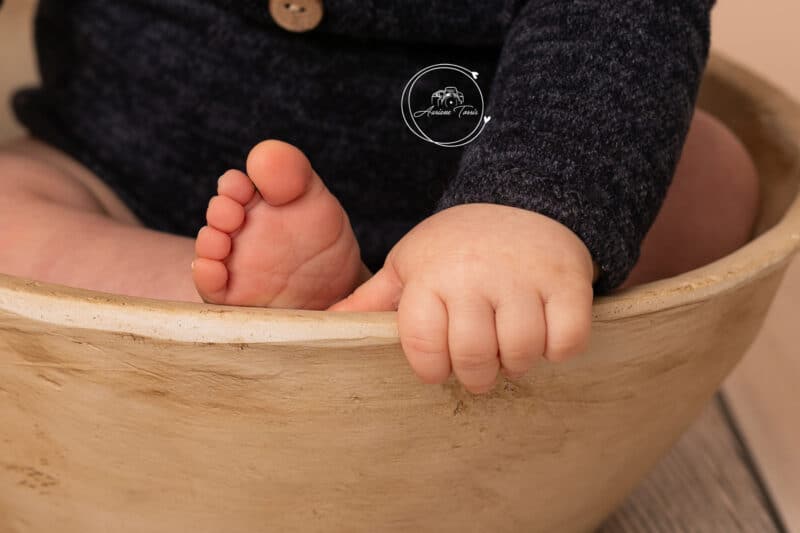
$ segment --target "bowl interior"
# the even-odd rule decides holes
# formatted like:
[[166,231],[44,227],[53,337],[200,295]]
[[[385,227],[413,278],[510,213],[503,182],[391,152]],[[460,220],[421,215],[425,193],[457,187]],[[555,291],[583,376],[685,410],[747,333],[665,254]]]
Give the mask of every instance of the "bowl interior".
[[756,86],[754,77],[720,57],[712,57],[701,87],[698,105],[723,122],[743,141],[753,159],[759,172],[761,200],[757,222],[754,231],[753,238],[758,237],[778,223],[797,196],[800,183],[798,172],[800,161],[798,150],[798,138],[794,130],[784,127],[793,117],[782,114],[788,111],[784,106],[782,95],[770,94],[770,90],[778,92],[760,80]]

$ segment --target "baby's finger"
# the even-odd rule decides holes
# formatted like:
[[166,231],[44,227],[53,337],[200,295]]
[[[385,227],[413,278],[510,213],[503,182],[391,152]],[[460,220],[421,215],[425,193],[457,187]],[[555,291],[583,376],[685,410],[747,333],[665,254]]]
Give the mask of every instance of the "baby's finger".
[[455,296],[446,300],[449,324],[448,331],[448,341],[451,362],[454,372],[463,385],[470,391],[474,393],[488,392],[494,386],[500,366],[498,355],[498,345],[496,335],[494,310],[490,302],[473,291],[469,293]]
[[585,286],[579,286],[571,288],[563,288],[544,297],[544,307],[546,327],[546,344],[544,354],[545,358],[552,361],[563,361],[584,351],[587,346],[591,328],[593,292],[589,284]]
[[507,298],[499,303],[495,311],[495,321],[501,366],[508,377],[518,377],[531,369],[537,359],[542,356],[545,348],[545,341],[546,329],[543,304],[538,294],[529,295]]
[[450,359],[447,340],[448,322],[447,310],[439,295],[426,287],[411,283],[405,287],[398,306],[398,329],[403,350],[413,370],[423,382],[431,384],[442,383],[448,379],[451,373]]

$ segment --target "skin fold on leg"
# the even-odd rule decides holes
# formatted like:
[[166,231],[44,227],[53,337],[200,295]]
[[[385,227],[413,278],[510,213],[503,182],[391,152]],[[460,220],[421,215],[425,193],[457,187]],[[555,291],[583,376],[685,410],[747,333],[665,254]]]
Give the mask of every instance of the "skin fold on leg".
[[107,187],[83,167],[57,151],[35,140],[21,139],[0,147],[0,179],[4,192],[0,197],[0,272],[41,281],[125,295],[195,302],[201,301],[191,280],[190,267],[194,251],[194,240],[145,229]]

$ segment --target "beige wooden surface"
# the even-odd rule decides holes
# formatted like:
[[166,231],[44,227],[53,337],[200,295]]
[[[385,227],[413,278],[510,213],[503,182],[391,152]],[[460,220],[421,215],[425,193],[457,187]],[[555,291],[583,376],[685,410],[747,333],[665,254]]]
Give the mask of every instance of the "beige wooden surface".
[[731,430],[719,401],[710,404],[676,445],[614,515],[604,525],[598,533],[677,533],[681,532],[736,533],[780,533],[779,527],[773,519],[768,501],[747,463],[743,458],[746,453]]
[[[757,489],[743,472],[744,464],[730,450],[730,436],[716,414],[707,412],[606,527],[609,531],[667,531],[698,531],[702,524],[720,523],[720,505],[728,510],[748,510],[746,518],[740,522],[744,531],[763,531],[759,529],[747,529],[744,525],[764,526],[765,508],[758,503]],[[729,384],[728,393],[750,444],[754,447],[763,473],[788,523],[798,528],[796,504],[800,499],[797,495],[796,473],[798,455],[793,444],[800,441],[789,417],[797,412],[795,391],[800,383],[800,371],[796,368],[798,339],[790,318],[796,309],[795,300],[800,291],[800,269],[795,266],[777,305],[746,363]],[[791,67],[794,54],[800,41],[794,28],[800,6],[792,0],[778,0],[758,6],[758,24],[753,24],[755,3],[724,1],[716,8],[714,23],[715,47],[732,53],[787,88],[800,92],[800,70]],[[35,80],[29,46],[0,47],[0,95],[8,94],[10,71],[16,79]],[[28,43],[27,25],[20,22],[28,16],[31,0],[9,0],[0,13],[0,36]],[[697,502],[714,496],[713,480],[726,473],[732,474],[726,486],[732,493],[721,490],[718,498],[701,507]],[[0,111],[0,138],[13,132],[5,128],[7,111],[4,107]],[[664,505],[665,486],[681,493],[669,500],[673,505]],[[771,364],[760,364],[761,359],[769,360]],[[649,519],[641,515],[650,509]],[[703,454],[695,453],[697,449],[705,450]]]

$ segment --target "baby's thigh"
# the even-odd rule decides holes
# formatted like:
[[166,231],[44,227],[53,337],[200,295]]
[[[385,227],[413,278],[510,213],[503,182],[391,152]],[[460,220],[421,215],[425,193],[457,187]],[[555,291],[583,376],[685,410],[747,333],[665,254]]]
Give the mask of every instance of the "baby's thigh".
[[29,197],[36,198],[81,211],[95,212],[123,222],[140,225],[138,220],[113,191],[88,169],[62,152],[40,141],[29,138],[21,138],[0,144],[0,186],[4,192],[3,196],[10,202],[17,197]]
[[699,108],[695,113],[675,175],[662,207],[642,245],[640,258],[623,287],[672,276],[702,266],[733,252],[749,240],[758,208],[758,177],[753,161],[741,141],[722,123]]

